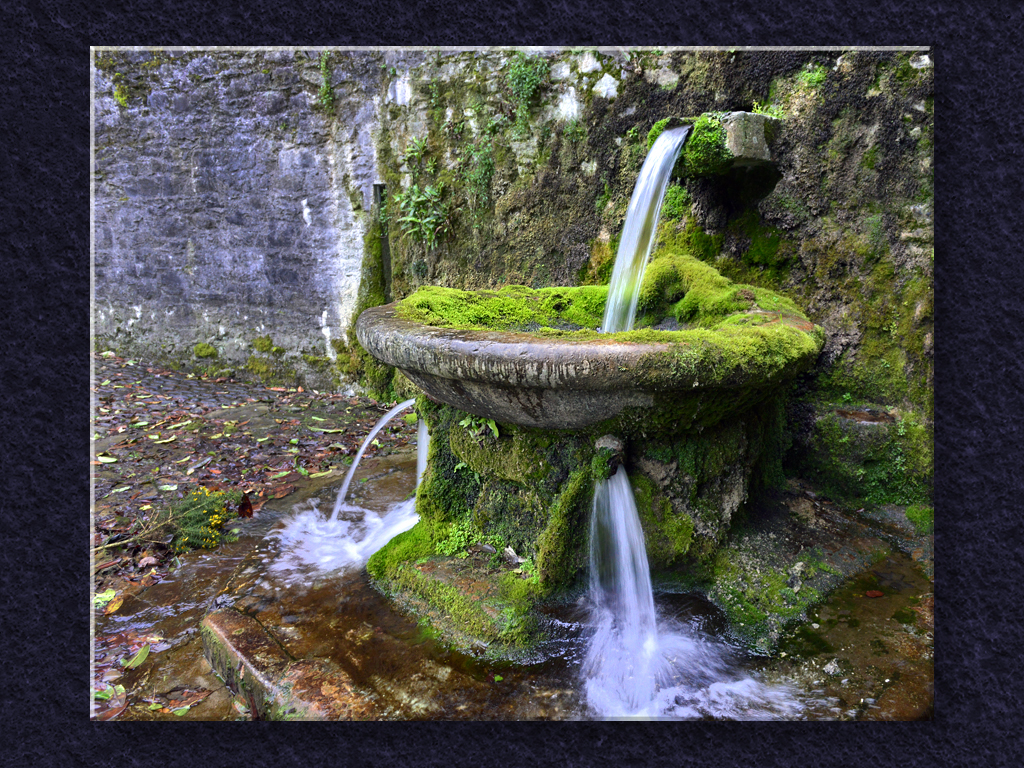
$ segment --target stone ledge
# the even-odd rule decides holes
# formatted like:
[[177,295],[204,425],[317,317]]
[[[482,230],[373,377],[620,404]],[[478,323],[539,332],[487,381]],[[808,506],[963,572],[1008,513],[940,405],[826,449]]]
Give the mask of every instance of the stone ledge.
[[271,720],[366,720],[375,718],[374,706],[365,696],[357,692],[349,676],[332,662],[320,659],[293,659],[256,619],[229,608],[215,611],[205,617],[201,626],[205,654],[216,672],[230,688],[245,697],[255,718]]

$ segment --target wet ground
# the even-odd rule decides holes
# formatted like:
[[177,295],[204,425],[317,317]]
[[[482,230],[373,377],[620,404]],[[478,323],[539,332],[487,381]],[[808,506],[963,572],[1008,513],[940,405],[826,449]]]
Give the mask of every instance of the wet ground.
[[[275,716],[303,717],[311,697],[297,694],[297,679],[307,680],[312,663],[321,683],[330,682],[332,716],[362,719],[578,719],[588,717],[579,683],[588,615],[583,601],[549,608],[544,619],[550,640],[533,663],[494,662],[478,649],[460,653],[439,644],[427,629],[370,586],[362,569],[324,574],[295,560],[280,532],[296,516],[317,508],[327,515],[357,445],[387,408],[362,398],[269,389],[231,382],[204,381],[114,358],[97,359],[96,454],[117,460],[96,464],[95,531],[97,592],[113,588],[117,595],[95,617],[94,718],[124,720],[231,720],[267,715],[271,708],[233,675],[241,666],[222,667],[230,686],[214,671],[205,655],[201,627],[204,617],[225,616],[221,628],[242,637],[251,628],[267,647],[264,673],[286,707]],[[932,588],[926,566],[893,546],[889,552],[838,591],[781,639],[780,653],[768,659],[731,648],[745,674],[794,692],[800,703],[797,719],[904,720],[930,717],[932,704]],[[159,545],[110,546],[131,537],[133,523],[199,484],[246,491],[257,511],[252,518],[232,520],[238,539],[213,549],[174,556]],[[415,485],[415,428],[398,418],[382,432],[358,469],[349,499],[372,515],[383,515],[409,497]],[[659,594],[659,612],[695,634],[728,645],[726,622],[713,606],[692,595]],[[884,511],[875,514],[880,532],[887,524]]]

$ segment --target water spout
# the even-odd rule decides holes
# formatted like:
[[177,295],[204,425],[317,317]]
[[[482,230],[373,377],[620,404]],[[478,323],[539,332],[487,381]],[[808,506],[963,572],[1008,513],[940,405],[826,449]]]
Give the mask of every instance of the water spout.
[[340,490],[329,521],[333,523],[338,517],[352,479],[360,461],[365,451],[380,430],[399,413],[415,404],[415,398],[404,401],[397,405],[385,414],[377,423],[367,436],[359,449],[351,467],[345,478]]

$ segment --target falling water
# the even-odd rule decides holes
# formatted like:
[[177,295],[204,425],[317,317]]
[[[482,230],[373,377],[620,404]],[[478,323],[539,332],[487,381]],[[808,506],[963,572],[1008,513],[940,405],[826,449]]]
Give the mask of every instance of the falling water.
[[430,438],[427,426],[423,419],[419,419],[418,423],[417,438],[417,460],[416,481],[417,489],[421,482],[426,469]]
[[[654,601],[644,538],[627,472],[620,466],[609,479],[596,484],[590,534],[590,599],[593,607],[592,630],[583,669],[587,705],[601,717],[648,717],[762,719],[796,716],[798,709],[787,689],[770,688],[738,672],[726,645],[697,635],[679,622],[659,621]],[[630,331],[635,320],[641,281],[654,242],[661,205],[675,160],[691,129],[687,126],[667,130],[656,140],[642,168],[630,202],[613,271],[601,332]]]
[[340,490],[330,518],[330,522],[337,520],[353,476],[365,451],[380,430],[399,413],[415,404],[416,399],[412,398],[396,405],[380,419],[367,436],[359,449],[351,467],[345,478]]
[[608,333],[630,330],[634,324],[642,277],[654,243],[661,206],[676,158],[690,131],[689,126],[666,129],[655,141],[642,167],[628,207],[611,279],[601,331]]

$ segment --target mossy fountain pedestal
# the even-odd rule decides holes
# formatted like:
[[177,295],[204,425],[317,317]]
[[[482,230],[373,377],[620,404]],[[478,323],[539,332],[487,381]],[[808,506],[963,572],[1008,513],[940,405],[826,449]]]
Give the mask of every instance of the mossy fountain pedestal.
[[[641,294],[639,330],[613,334],[598,334],[606,287],[529,289],[515,286],[496,291],[466,292],[434,287],[421,289],[401,302],[364,311],[357,324],[358,341],[377,359],[398,369],[424,391],[417,408],[431,434],[427,468],[417,494],[418,525],[373,556],[367,566],[377,582],[433,617],[442,632],[463,645],[478,640],[498,649],[527,644],[534,635],[531,609],[536,600],[572,590],[585,565],[588,520],[595,481],[606,478],[615,462],[624,461],[633,483],[652,568],[662,571],[709,559],[727,532],[733,516],[747,498],[751,483],[777,470],[782,423],[780,397],[788,381],[814,363],[824,335],[789,300],[764,289],[731,283],[709,266],[684,254],[660,253],[649,264]],[[494,552],[488,572],[458,575],[457,558],[472,547]],[[605,435],[617,437],[621,450],[598,446]]]

